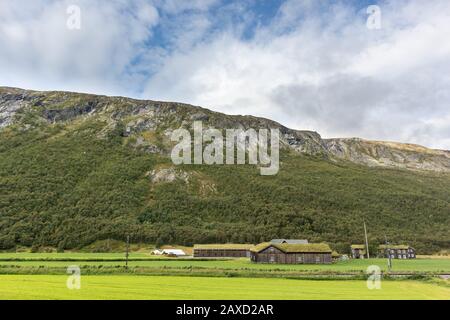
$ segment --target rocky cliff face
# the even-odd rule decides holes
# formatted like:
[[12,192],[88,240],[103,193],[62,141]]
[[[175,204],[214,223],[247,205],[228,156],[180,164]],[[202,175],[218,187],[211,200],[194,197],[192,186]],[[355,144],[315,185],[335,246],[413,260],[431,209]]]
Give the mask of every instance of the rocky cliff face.
[[123,137],[129,137],[134,145],[153,153],[167,153],[170,148],[169,136],[171,131],[180,127],[190,128],[194,120],[201,120],[205,126],[224,129],[279,128],[281,135],[281,146],[306,154],[316,155],[333,160],[344,160],[363,165],[443,172],[450,172],[450,152],[430,149],[416,145],[365,140],[357,138],[347,139],[324,139],[316,132],[289,129],[276,122],[267,119],[250,116],[232,116],[215,112],[199,107],[179,103],[138,100],[120,97],[111,97],[65,92],[40,92],[4,87],[0,87],[0,130],[13,125],[23,129],[49,124],[63,124],[85,119],[93,119],[104,123],[104,135],[113,130],[122,130]]
[[450,151],[429,149],[419,145],[380,141],[371,141],[358,138],[341,138],[339,139],[328,139],[324,140],[327,150],[336,158],[350,161],[356,163],[369,166],[388,167],[418,170],[426,170],[440,172],[450,172]]

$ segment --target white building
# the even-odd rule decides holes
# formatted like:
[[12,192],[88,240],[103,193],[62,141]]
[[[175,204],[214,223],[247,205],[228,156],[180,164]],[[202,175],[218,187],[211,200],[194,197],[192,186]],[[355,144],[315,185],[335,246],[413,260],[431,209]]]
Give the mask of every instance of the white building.
[[163,255],[169,255],[182,256],[186,256],[186,254],[183,250],[179,249],[163,249],[162,252]]

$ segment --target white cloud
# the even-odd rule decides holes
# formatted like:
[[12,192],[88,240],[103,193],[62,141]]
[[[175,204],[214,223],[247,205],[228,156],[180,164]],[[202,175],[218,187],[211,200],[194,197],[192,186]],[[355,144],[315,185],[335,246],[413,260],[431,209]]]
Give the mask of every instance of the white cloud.
[[183,12],[188,11],[204,12],[209,10],[213,6],[219,4],[220,1],[216,0],[192,0],[188,1],[184,0],[163,0],[156,2],[159,6],[165,13],[170,14],[178,14]]
[[[366,29],[366,8],[319,0],[287,0],[270,21],[261,21],[258,14],[249,9],[254,1],[222,2],[218,0],[193,1],[169,0],[74,0],[68,1],[42,0],[0,1],[0,84],[27,88],[69,90],[186,102],[233,114],[250,114],[271,118],[293,128],[316,130],[324,136],[358,136],[371,139],[383,139],[418,143],[433,147],[450,149],[449,107],[450,63],[450,4],[447,0],[426,1],[384,1],[379,4],[382,11],[382,30]],[[78,32],[66,29],[66,9],[69,4],[79,5],[82,11],[82,28]]]
[[[37,1],[33,0],[17,1],[0,0],[0,43],[4,44],[0,49],[1,83],[39,89],[68,89],[93,92],[98,91],[109,93],[126,93],[122,86],[129,83],[126,78],[135,76],[128,68],[131,60],[143,50],[142,42],[150,36],[151,29],[158,21],[158,11],[144,0],[128,1],[108,1],[108,6],[101,0],[47,1]],[[66,11],[68,6],[74,4],[81,8],[81,30],[70,30],[65,26],[69,16]]]
[[450,41],[450,3],[446,1],[423,2],[413,1],[404,2],[394,1],[381,5],[383,30],[368,30],[365,25],[365,8],[359,9],[359,16],[355,16],[355,8],[339,4],[324,10],[323,3],[311,2],[288,1],[281,8],[273,23],[259,29],[252,40],[243,40],[229,29],[210,41],[199,44],[189,52],[173,52],[165,61],[163,66],[148,83],[146,96],[166,100],[180,100],[208,107],[225,113],[258,115],[271,118],[291,127],[318,131],[325,136],[359,136],[371,139],[395,140],[422,144],[433,147],[450,149],[448,126],[437,121],[450,115],[449,101]]

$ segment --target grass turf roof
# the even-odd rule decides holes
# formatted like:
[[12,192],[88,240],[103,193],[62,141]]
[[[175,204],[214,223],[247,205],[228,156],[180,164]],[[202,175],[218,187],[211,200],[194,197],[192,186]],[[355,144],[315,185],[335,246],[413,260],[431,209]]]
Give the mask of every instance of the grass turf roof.
[[254,252],[259,252],[271,246],[272,246],[286,253],[331,253],[332,251],[330,247],[327,244],[323,243],[298,244],[275,244],[267,242],[266,243],[262,243],[255,246],[250,250]]
[[365,245],[353,244],[355,245],[351,245],[351,248],[354,249],[365,249]]
[[388,245],[390,246],[385,245],[381,245],[380,244],[379,249],[388,249],[386,248],[393,249],[408,249],[411,247],[407,245]]
[[194,245],[194,250],[197,249],[202,249],[215,250],[213,249],[222,250],[226,249],[229,250],[248,250],[255,246],[252,244],[200,244],[198,245]]

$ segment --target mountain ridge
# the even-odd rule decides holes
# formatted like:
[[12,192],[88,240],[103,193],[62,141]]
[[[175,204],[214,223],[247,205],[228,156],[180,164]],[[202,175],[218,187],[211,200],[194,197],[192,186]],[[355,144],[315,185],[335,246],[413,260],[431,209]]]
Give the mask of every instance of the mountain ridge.
[[[415,147],[390,145],[371,144],[362,140],[324,140],[317,132],[291,130],[272,120],[249,116],[232,116],[184,104],[62,92],[44,92],[0,88],[0,228],[0,250],[14,250],[17,246],[38,247],[52,246],[64,249],[81,248],[97,241],[108,239],[125,240],[129,234],[133,242],[191,245],[195,243],[257,243],[276,238],[296,238],[328,243],[337,251],[347,253],[350,244],[364,242],[363,220],[367,223],[370,243],[383,243],[386,235],[392,243],[407,243],[416,247],[419,253],[430,253],[450,248],[450,176],[445,169],[447,156],[436,151],[423,152]],[[280,128],[280,171],[274,176],[261,176],[258,167],[253,165],[174,165],[169,156],[174,143],[169,139],[173,130],[182,127],[189,130],[196,119],[202,121],[204,126],[222,129]],[[420,164],[418,170],[412,164]],[[394,163],[385,163],[392,158]]]
[[[185,126],[187,121],[201,120],[220,129],[237,127],[245,129],[252,128],[279,128],[281,133],[282,144],[300,153],[306,153],[312,155],[321,155],[331,159],[344,160],[363,165],[442,172],[450,172],[450,151],[433,149],[408,143],[369,140],[358,138],[334,138],[324,139],[317,131],[291,129],[273,120],[249,115],[230,115],[183,103],[142,100],[117,96],[109,96],[60,91],[38,91],[7,87],[0,87],[0,129],[8,126],[14,123],[16,113],[31,106],[43,108],[43,112],[41,116],[51,122],[69,121],[79,116],[93,114],[104,111],[108,114],[107,107],[108,100],[123,104],[128,109],[132,104],[136,109],[128,113],[142,119],[149,120],[159,107],[169,109],[163,116],[170,116],[170,112],[180,112],[180,108],[189,115],[178,121],[178,125]],[[155,129],[156,123],[151,126],[145,125],[145,120],[136,122],[131,121],[126,124],[128,132],[144,129],[149,130]],[[75,104],[64,106],[64,100],[75,99],[79,99],[79,105]],[[121,110],[117,108],[116,112],[120,115]]]

